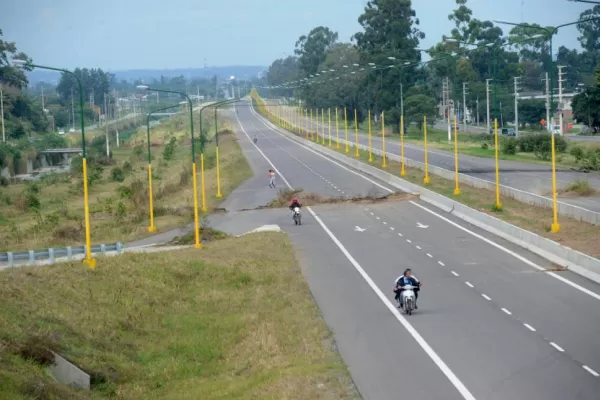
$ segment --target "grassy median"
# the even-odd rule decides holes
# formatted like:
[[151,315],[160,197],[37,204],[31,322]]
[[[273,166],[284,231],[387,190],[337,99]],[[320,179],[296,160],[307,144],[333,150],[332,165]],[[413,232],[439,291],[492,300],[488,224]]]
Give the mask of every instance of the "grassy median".
[[[130,255],[100,259],[98,269],[91,271],[76,263],[8,270],[0,275],[0,390],[0,399],[86,399],[91,398],[156,399],[346,399],[355,397],[346,368],[333,348],[331,335],[321,318],[295,259],[292,247],[285,235],[278,233],[263,233],[225,239],[208,244],[203,250],[189,249],[176,252]],[[93,375],[95,381],[91,392],[71,389],[55,382],[45,371],[43,364],[47,350],[57,351]]]

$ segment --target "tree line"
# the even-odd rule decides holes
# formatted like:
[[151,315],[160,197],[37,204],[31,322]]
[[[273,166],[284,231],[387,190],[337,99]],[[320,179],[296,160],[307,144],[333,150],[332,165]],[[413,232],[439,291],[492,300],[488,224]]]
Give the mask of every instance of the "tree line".
[[[546,32],[554,28],[537,25],[512,27],[506,32],[495,22],[476,18],[465,0],[455,0],[456,6],[448,18],[455,25],[436,45],[422,51],[418,48],[425,35],[419,28],[419,20],[409,0],[373,0],[368,2],[358,20],[362,30],[354,35],[350,42],[339,42],[337,33],[324,26],[316,27],[296,41],[293,56],[275,60],[269,68],[263,82],[265,95],[299,97],[308,108],[347,107],[352,113],[355,108],[362,122],[369,108],[375,114],[385,111],[387,120],[394,121],[398,131],[401,104],[407,122],[421,123],[424,114],[434,120],[439,115],[437,106],[443,102],[443,89],[447,86],[447,97],[462,108],[464,87],[467,107],[471,112],[473,121],[484,122],[487,114],[487,100],[486,80],[491,80],[490,109],[491,117],[503,121],[514,121],[514,100],[515,76],[520,94],[523,98],[519,102],[519,122],[524,126],[538,127],[541,120],[546,118],[545,100],[527,99],[529,92],[543,92],[546,85],[545,80],[550,64],[550,50]],[[600,128],[600,93],[595,74],[598,65],[600,41],[600,21],[577,23],[582,51],[562,46],[554,50],[555,64],[566,66],[563,87],[564,92],[583,92],[574,99],[574,114],[578,122]],[[600,16],[600,6],[595,6],[580,14],[580,20]],[[558,77],[555,67],[551,78],[556,84]],[[423,63],[426,53],[432,61]]]

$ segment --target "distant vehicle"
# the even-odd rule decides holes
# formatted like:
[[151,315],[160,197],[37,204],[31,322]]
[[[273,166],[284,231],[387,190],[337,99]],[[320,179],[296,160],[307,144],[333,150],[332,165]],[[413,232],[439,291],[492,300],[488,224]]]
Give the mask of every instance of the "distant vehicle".
[[510,129],[505,128],[501,130],[503,135],[512,136],[516,136],[516,132],[515,129],[509,128]]
[[552,125],[551,132],[553,135],[560,134],[560,126],[558,125],[554,125],[553,127]]
[[74,128],[70,128],[69,131],[71,133],[75,132],[75,129]]
[[61,135],[64,135],[65,133],[64,129],[59,129],[58,133]]

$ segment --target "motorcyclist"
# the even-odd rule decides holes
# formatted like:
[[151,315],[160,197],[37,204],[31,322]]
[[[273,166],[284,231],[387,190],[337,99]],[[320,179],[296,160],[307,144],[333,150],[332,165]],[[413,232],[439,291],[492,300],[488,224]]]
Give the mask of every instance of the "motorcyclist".
[[395,284],[395,289],[394,291],[396,294],[395,298],[399,304],[399,308],[403,308],[402,299],[402,291],[404,286],[408,285],[416,287],[414,290],[415,296],[415,309],[417,309],[417,303],[420,286],[422,285],[416,277],[412,275],[412,269],[406,269],[402,275],[396,279]]
[[293,198],[289,205],[289,209],[293,212],[296,207],[301,208],[302,206],[302,205],[298,200],[297,198]]

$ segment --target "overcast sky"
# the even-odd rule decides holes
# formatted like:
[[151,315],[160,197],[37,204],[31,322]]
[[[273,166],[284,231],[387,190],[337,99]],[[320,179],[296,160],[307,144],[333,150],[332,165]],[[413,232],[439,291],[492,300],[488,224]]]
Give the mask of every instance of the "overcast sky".
[[[0,27],[4,32],[4,39],[17,42],[17,46],[39,63],[60,67],[73,68],[77,66],[100,67],[106,70],[201,67],[206,59],[208,66],[241,65],[268,65],[275,59],[292,53],[296,39],[314,27],[324,25],[339,33],[340,40],[347,40],[360,29],[357,19],[366,4],[366,0],[114,0],[1,0]],[[556,25],[577,20],[580,13],[592,5],[561,0],[469,0],[467,5],[473,9],[475,18]],[[453,27],[446,17],[455,7],[455,0],[413,0],[413,4],[426,36],[421,47],[433,45]],[[578,48],[576,28],[572,27],[561,30],[555,40],[556,48],[561,45]]]

